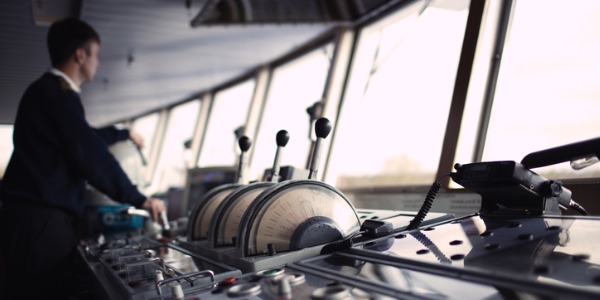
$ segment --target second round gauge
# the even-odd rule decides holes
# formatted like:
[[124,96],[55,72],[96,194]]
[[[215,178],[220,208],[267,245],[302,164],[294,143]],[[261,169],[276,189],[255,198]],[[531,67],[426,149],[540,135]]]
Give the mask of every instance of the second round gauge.
[[269,182],[259,182],[238,188],[229,194],[216,209],[215,213],[210,222],[208,240],[213,247],[217,247],[234,245],[234,239],[236,238],[239,225],[242,218],[245,212],[255,198],[268,187],[275,183]]

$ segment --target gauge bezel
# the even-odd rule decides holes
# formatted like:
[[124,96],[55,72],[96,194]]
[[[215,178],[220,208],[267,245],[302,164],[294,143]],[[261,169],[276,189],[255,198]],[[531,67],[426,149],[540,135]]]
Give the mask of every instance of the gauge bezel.
[[274,197],[287,190],[302,185],[315,185],[327,189],[340,196],[352,209],[356,222],[356,229],[360,229],[360,219],[353,205],[343,193],[333,186],[317,180],[303,179],[305,180],[291,180],[285,181],[267,188],[260,194],[259,194],[248,208],[241,220],[238,229],[236,248],[236,254],[242,257],[247,257],[261,254],[249,254],[249,241],[252,227],[257,226],[257,216],[262,214],[263,209],[269,207],[270,201],[273,201]]
[[202,198],[196,205],[192,211],[189,218],[187,228],[187,235],[188,241],[195,241],[204,240],[207,238],[195,238],[195,232],[196,224],[198,221],[199,216],[205,206],[209,204],[214,198],[218,194],[229,189],[233,190],[242,186],[245,184],[234,183],[230,183],[215,187],[205,194]]
[[217,247],[230,246],[232,245],[217,245],[218,241],[220,225],[224,220],[225,215],[234,205],[237,201],[243,197],[248,193],[256,189],[263,188],[265,189],[275,184],[271,182],[257,182],[251,184],[242,186],[237,188],[230,193],[219,205],[216,209],[214,215],[211,219],[209,226],[208,237],[209,245],[216,248]]

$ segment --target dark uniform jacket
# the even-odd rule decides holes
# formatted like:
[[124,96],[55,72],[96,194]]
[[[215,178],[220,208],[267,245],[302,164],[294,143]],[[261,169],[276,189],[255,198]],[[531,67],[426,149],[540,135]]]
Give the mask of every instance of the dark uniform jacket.
[[69,84],[61,77],[47,73],[30,85],[21,100],[14,126],[13,140],[14,150],[6,170],[0,189],[0,200],[4,202],[17,201],[58,208],[79,217],[84,211],[84,196],[87,182],[111,198],[140,207],[146,197],[140,193],[128,178],[107,148],[112,139],[122,139],[118,132],[107,130],[94,130],[86,121],[79,94],[69,88]]

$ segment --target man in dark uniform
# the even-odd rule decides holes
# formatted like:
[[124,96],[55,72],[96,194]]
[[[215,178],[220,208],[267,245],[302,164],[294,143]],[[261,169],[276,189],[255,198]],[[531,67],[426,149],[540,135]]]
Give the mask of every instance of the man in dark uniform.
[[69,297],[68,271],[76,249],[73,220],[83,214],[85,204],[84,195],[87,182],[112,199],[150,210],[155,220],[166,208],[161,200],[142,195],[127,177],[117,161],[108,151],[107,144],[122,138],[123,133],[92,129],[86,121],[79,94],[81,84],[92,80],[99,64],[98,55],[100,38],[93,28],[81,20],[70,18],[53,23],[46,38],[52,65],[51,69],[27,88],[20,102],[14,126],[14,149],[0,188],[0,199],[3,205],[0,211],[0,254],[5,266],[4,272],[6,295],[0,295],[12,299],[57,299]]

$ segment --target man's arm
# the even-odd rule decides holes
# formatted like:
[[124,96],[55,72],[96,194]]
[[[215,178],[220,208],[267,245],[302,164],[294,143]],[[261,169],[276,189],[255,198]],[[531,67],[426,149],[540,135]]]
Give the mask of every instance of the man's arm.
[[120,141],[128,140],[130,134],[128,129],[118,129],[114,126],[110,125],[112,126],[108,126],[100,128],[91,128],[102,140],[106,145],[111,145]]

